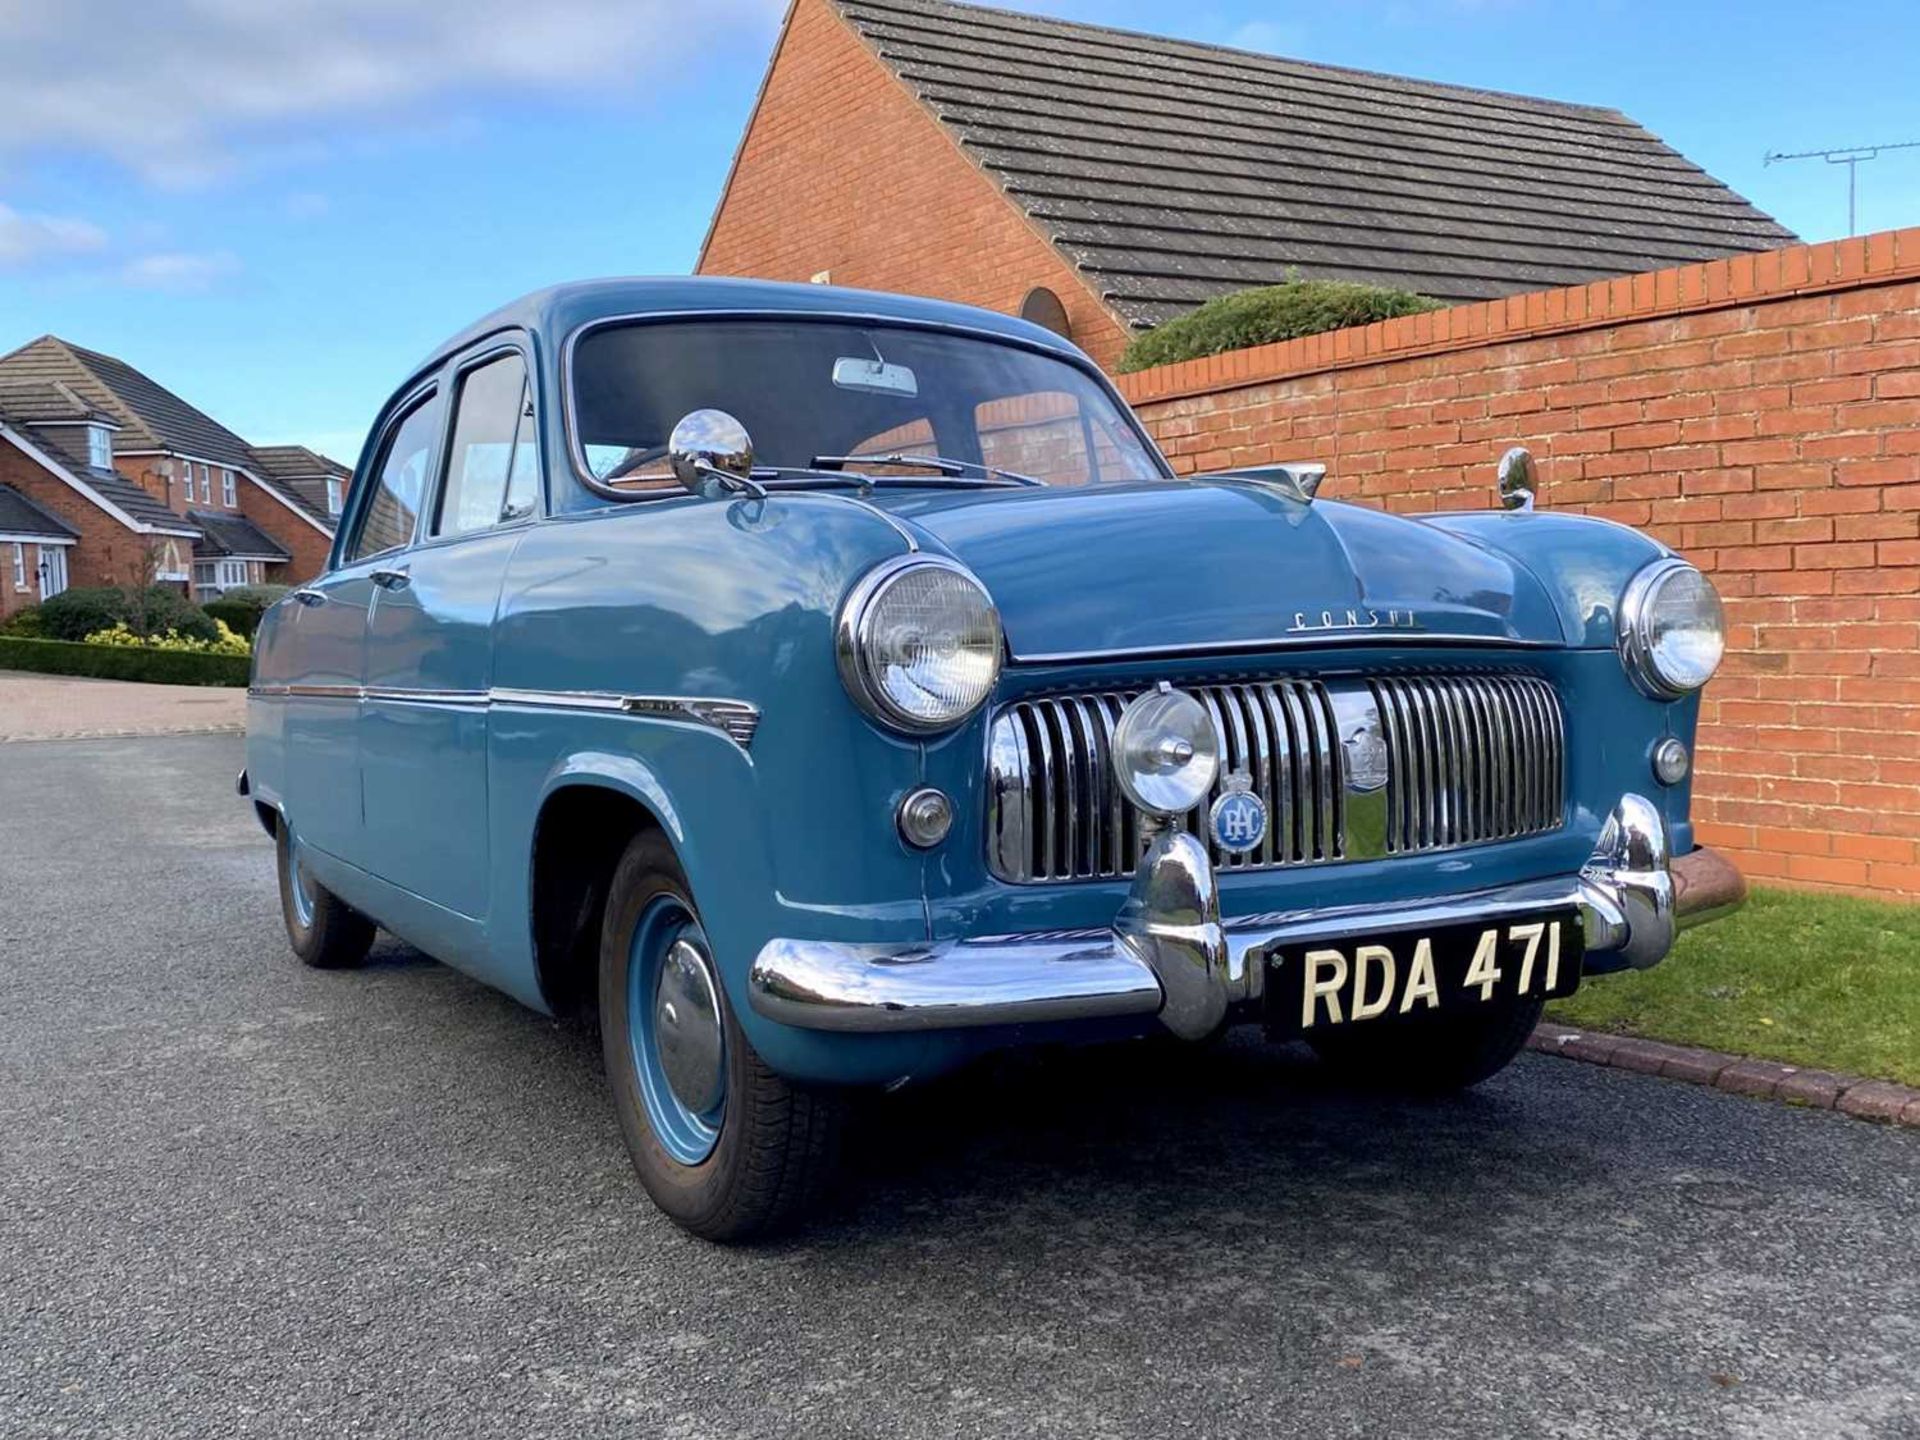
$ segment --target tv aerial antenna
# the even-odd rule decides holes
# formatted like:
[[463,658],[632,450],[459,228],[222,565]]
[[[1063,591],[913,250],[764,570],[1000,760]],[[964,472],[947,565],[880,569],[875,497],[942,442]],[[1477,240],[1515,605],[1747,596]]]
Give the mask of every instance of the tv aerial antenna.
[[1848,236],[1857,234],[1857,167],[1861,163],[1873,160],[1885,151],[1920,148],[1920,139],[1875,145],[1791,153],[1771,152],[1763,156],[1763,167],[1778,162],[1814,159],[1821,159],[1831,164],[1845,164],[1848,170]]

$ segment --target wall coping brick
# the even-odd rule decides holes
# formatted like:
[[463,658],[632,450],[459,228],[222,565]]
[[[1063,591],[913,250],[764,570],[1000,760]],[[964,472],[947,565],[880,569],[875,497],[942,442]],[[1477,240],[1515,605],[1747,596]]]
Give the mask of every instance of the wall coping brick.
[[1742,307],[1754,303],[1920,277],[1920,226],[1731,257],[1634,276],[1500,298],[1170,364],[1113,377],[1131,404],[1166,401],[1401,359],[1661,318]]

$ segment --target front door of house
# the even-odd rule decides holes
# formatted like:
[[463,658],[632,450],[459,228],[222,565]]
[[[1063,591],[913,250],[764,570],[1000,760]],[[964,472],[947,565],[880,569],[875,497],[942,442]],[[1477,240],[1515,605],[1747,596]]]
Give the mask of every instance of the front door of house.
[[43,544],[39,548],[40,557],[38,578],[40,599],[43,601],[61,593],[68,587],[67,557],[65,547]]

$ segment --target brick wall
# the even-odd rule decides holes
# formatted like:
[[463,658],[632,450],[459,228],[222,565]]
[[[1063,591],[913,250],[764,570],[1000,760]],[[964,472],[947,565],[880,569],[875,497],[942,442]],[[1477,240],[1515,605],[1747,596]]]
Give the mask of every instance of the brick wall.
[[324,570],[332,539],[303,517],[293,513],[286,504],[243,476],[239,481],[240,513],[276,541],[292,558],[290,564],[273,567],[275,572],[269,578],[272,583],[298,585],[319,575]]
[[[0,483],[6,483],[57,515],[79,532],[80,538],[68,551],[69,567],[68,583],[72,587],[108,586],[138,583],[146,571],[148,547],[154,538],[132,532],[6,441],[0,441]],[[182,557],[186,557],[192,541],[179,539]]]
[[[37,604],[40,598],[38,568],[42,555],[41,546],[31,541],[18,542],[21,546],[24,575],[20,586],[15,584],[14,556],[15,542],[0,539],[0,621],[4,621],[16,612]],[[46,550],[51,551],[61,547],[48,546]]]
[[1126,343],[1121,328],[1085,284],[823,0],[796,0],[697,267],[700,273],[801,281],[828,270],[835,284],[932,296],[1016,314],[1030,289],[1045,285],[1063,300],[1075,341],[1110,369]]
[[1713,575],[1730,612],[1730,656],[1704,699],[1696,808],[1701,840],[1732,850],[1754,878],[1920,897],[1920,228],[1761,254],[1436,312],[1122,376],[1120,384],[1183,473],[1272,460],[1322,460],[1330,467],[1323,495],[1411,511],[1491,505],[1495,459],[1509,444],[1526,443],[1541,461],[1543,505],[1601,515],[1650,530]]

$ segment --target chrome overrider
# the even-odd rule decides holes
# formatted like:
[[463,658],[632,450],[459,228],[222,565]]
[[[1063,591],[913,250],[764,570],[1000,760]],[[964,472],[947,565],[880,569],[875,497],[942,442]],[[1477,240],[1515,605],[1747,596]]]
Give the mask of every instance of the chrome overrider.
[[1589,954],[1615,952],[1632,968],[1650,968],[1666,955],[1678,930],[1728,914],[1745,900],[1745,881],[1729,860],[1706,848],[1672,859],[1660,810],[1644,796],[1628,793],[1614,807],[1589,861],[1578,874],[1417,901],[1290,911],[1222,920],[1214,868],[1201,841],[1183,830],[1162,829],[1151,841],[1111,929],[1004,936],[902,946],[775,938],[762,948],[749,973],[753,1009],[769,1019],[807,1029],[841,1032],[911,1031],[1153,1014],[1176,1036],[1195,1040],[1215,1031],[1235,1006],[1261,998],[1266,950],[1395,929],[1420,929],[1577,908]]

